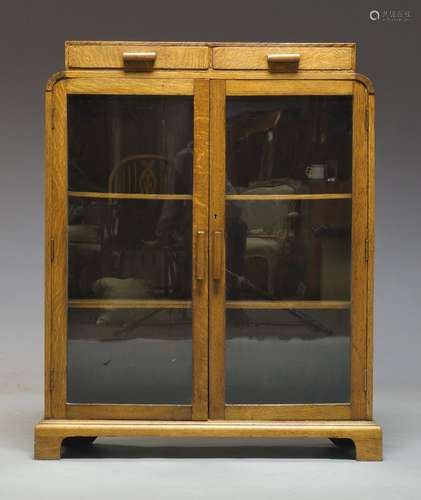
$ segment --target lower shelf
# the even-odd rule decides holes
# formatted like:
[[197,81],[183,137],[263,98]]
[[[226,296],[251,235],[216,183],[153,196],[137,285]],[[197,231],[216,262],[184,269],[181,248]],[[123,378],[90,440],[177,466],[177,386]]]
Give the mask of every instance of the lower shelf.
[[340,443],[342,439],[353,441],[356,449],[356,459],[363,461],[377,461],[382,460],[382,431],[380,426],[370,421],[290,421],[286,422],[236,421],[207,421],[203,422],[169,421],[141,421],[101,420],[62,420],[51,419],[42,421],[35,427],[35,459],[59,459],[61,455],[61,446],[64,439],[70,437],[175,437],[262,438],[329,438]]

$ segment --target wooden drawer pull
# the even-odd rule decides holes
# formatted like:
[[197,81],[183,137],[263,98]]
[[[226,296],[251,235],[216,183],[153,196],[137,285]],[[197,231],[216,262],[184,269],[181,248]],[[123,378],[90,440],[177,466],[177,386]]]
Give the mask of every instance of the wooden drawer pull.
[[296,53],[288,54],[278,54],[274,53],[276,54],[268,54],[267,56],[268,64],[287,63],[298,63],[300,59],[300,54]]
[[155,51],[150,51],[148,52],[123,52],[123,60],[125,64],[145,63],[152,63],[155,61],[157,54]]

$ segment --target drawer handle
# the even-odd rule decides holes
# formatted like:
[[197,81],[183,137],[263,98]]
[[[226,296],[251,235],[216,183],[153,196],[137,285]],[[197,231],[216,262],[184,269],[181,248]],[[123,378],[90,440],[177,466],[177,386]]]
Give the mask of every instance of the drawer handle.
[[300,59],[300,54],[296,53],[288,54],[278,54],[274,53],[276,54],[268,54],[267,56],[268,64],[287,63],[298,63]]
[[124,63],[128,64],[141,63],[152,63],[155,61],[157,54],[155,51],[147,51],[149,52],[144,51],[146,52],[123,52],[123,59]]
[[213,254],[212,265],[212,276],[214,280],[221,280],[222,278],[223,249],[222,245],[223,243],[223,235],[221,231],[214,231],[213,236],[213,246],[212,250]]
[[205,251],[205,231],[200,230],[197,231],[196,248],[196,280],[205,280],[205,264],[206,260]]

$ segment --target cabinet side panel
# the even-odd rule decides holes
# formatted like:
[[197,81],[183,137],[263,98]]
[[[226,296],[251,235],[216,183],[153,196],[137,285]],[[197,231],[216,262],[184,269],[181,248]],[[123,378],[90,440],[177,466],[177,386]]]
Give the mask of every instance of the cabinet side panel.
[[375,98],[373,94],[368,97],[369,114],[368,117],[368,235],[369,243],[368,266],[367,306],[367,418],[371,420],[373,417],[373,331],[374,319],[374,276],[375,254]]
[[351,310],[352,314],[351,323],[352,334],[351,389],[352,419],[366,419],[366,362],[367,296],[367,276],[366,243],[368,237],[367,218],[367,176],[368,162],[366,118],[367,102],[367,93],[364,86],[355,81],[353,97],[353,140],[352,217],[352,247]]
[[67,363],[66,358],[66,345],[67,313],[66,309],[67,295],[67,171],[67,120],[65,82],[61,81],[55,85],[53,92],[54,106],[54,124],[53,159],[51,172],[52,180],[51,227],[51,238],[54,242],[54,258],[51,264],[51,313],[52,317],[51,330],[51,350],[50,354],[51,360],[50,368],[51,414],[53,418],[65,418],[65,412]]
[[51,237],[51,180],[52,156],[52,142],[53,138],[52,121],[52,92],[48,91],[45,94],[45,156],[44,191],[45,201],[44,208],[45,212],[44,223],[44,235],[45,239],[44,244],[44,270],[45,276],[44,299],[44,328],[45,332],[44,345],[44,410],[45,418],[51,418],[51,399],[50,376],[51,361],[50,359],[51,337]]

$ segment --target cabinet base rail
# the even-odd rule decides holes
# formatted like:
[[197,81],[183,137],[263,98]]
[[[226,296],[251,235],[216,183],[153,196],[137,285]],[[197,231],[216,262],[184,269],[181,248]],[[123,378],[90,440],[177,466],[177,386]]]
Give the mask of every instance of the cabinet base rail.
[[218,420],[202,421],[142,421],[102,420],[69,420],[47,419],[42,421],[35,427],[35,440],[34,455],[36,459],[59,459],[61,455],[61,448],[63,440],[70,438],[92,441],[97,437],[183,437],[248,438],[329,438],[337,445],[346,444],[351,440],[355,446],[355,458],[360,461],[382,461],[382,431],[380,426],[371,421],[298,421],[266,422],[258,421],[222,421]]

